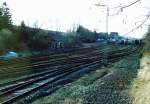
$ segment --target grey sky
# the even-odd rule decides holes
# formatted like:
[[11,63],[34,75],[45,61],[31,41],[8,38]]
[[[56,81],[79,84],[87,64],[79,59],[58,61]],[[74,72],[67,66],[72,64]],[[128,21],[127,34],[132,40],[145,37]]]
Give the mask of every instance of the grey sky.
[[[80,24],[90,29],[91,30],[95,30],[105,32],[105,28],[106,22],[105,24],[106,11],[106,7],[97,7],[93,4],[100,2],[98,1],[101,1],[101,4],[104,4],[109,6],[110,8],[118,6],[122,3],[122,6],[127,5],[137,0],[86,0],[1,0],[0,2],[6,1],[11,11],[13,18],[14,24],[20,24],[20,23],[23,19],[28,25],[33,26],[36,21],[40,27],[46,29],[58,30],[62,31],[66,31],[72,28],[74,24]],[[141,37],[147,31],[147,27],[145,26],[134,31],[130,33],[127,33],[129,32],[134,28],[140,24],[141,23],[136,21],[143,21],[147,17],[143,16],[146,15],[150,10],[150,9],[144,8],[142,7],[147,7],[150,5],[150,1],[148,0],[141,0],[141,3],[139,2],[132,6],[124,9],[123,12],[119,13],[118,15],[112,16],[109,17],[109,31],[117,31],[122,35],[127,35],[126,32],[129,36],[134,37]],[[119,9],[110,9],[110,14],[112,14],[116,13]],[[137,22],[136,24],[134,23]]]

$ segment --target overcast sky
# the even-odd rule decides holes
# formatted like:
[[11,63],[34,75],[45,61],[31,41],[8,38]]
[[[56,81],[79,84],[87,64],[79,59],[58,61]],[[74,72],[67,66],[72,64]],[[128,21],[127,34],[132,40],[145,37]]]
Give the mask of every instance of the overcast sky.
[[[105,32],[106,30],[106,7],[98,7],[94,5],[94,4],[98,3],[106,5],[110,8],[110,15],[115,13],[120,9],[116,8],[112,8],[120,5],[125,6],[137,0],[1,0],[0,3],[6,1],[11,11],[14,24],[20,24],[20,23],[23,19],[27,25],[32,26],[36,23],[42,28],[46,29],[55,30],[66,31],[74,27],[72,26],[75,25],[80,24],[91,30],[95,30],[99,32]],[[144,21],[146,17],[144,15],[148,14],[150,10],[150,9],[144,8],[142,7],[148,7],[150,4],[150,0],[141,0],[141,2],[139,2],[127,8],[123,9],[123,12],[122,12],[118,14],[119,15],[109,16],[109,32],[114,31],[119,32],[119,34],[126,36],[136,37],[139,38],[143,36],[146,32],[148,27],[147,26],[143,26],[143,27],[136,30],[137,31],[129,32],[141,23],[140,21]],[[136,24],[134,23],[137,22]]]

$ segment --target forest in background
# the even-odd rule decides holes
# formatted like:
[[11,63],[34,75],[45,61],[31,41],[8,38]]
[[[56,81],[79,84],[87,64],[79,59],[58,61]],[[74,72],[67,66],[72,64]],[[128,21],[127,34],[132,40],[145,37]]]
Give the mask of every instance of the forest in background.
[[[96,33],[96,31],[93,32],[84,27],[80,25],[77,28],[70,31],[64,33],[62,32],[56,31],[44,30],[37,26],[30,27],[25,24],[23,20],[20,24],[20,26],[13,25],[12,16],[6,2],[4,2],[4,3],[0,5],[0,55],[2,55],[6,53],[11,50],[12,51],[20,52],[25,51],[41,51],[49,49],[49,47],[52,47],[52,42],[56,41],[58,41],[54,39],[52,35],[63,35],[64,39],[65,37],[64,43],[64,47],[68,47],[66,48],[72,47],[81,46],[82,43],[88,43],[95,42],[98,37],[98,33]],[[57,34],[58,33],[60,34]]]
[[[4,2],[4,3],[0,5],[0,55],[2,55],[8,52],[8,51],[12,51],[21,52],[28,51],[32,52],[37,51],[41,51],[48,50],[53,44],[53,42],[57,42],[57,39],[53,38],[57,35],[58,37],[62,37],[64,38],[63,43],[64,43],[64,47],[67,48],[73,47],[82,46],[82,43],[88,43],[97,42],[95,41],[99,38],[101,38],[105,39],[106,38],[105,33],[98,33],[95,31],[91,31],[81,25],[78,25],[77,28],[73,28],[73,29],[67,32],[63,32],[47,30],[41,29],[40,27],[36,26],[30,27],[26,25],[24,21],[23,20],[20,24],[20,26],[13,25],[12,16],[6,2]],[[150,34],[149,32],[145,39],[147,44],[146,44],[149,49],[149,40]]]

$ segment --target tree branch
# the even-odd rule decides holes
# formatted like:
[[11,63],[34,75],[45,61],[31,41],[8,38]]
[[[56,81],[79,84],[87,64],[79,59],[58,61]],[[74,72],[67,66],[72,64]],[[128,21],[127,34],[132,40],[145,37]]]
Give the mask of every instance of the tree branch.
[[118,13],[123,12],[123,9],[127,8],[141,1],[142,0],[137,0],[127,5],[123,6],[117,6],[110,9],[113,9],[120,8],[117,12],[109,16],[114,16],[120,14]]
[[[134,28],[130,31],[125,34],[125,35],[131,33],[140,28],[147,22],[150,17],[150,15],[148,15],[147,15],[145,20],[140,24],[136,27]],[[150,14],[150,12],[148,13],[149,14]]]

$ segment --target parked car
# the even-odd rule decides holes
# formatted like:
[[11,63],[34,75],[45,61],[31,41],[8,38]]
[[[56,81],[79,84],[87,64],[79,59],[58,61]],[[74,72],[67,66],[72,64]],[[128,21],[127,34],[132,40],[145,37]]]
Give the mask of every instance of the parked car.
[[13,59],[18,57],[18,54],[15,52],[11,51],[2,56],[0,56],[0,60],[6,60]]

